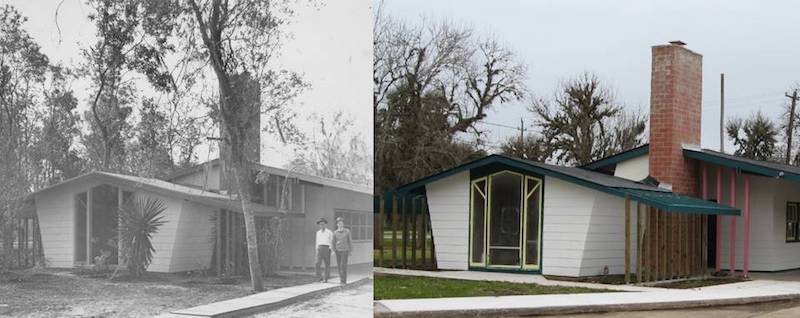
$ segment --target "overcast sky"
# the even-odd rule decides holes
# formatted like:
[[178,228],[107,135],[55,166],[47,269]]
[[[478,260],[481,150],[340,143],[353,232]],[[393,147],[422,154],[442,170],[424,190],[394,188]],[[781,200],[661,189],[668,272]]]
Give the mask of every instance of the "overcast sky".
[[[310,5],[309,1],[299,0],[294,3],[296,11],[295,22],[287,28],[294,36],[284,47],[284,53],[278,62],[287,68],[304,74],[304,78],[311,86],[297,101],[293,106],[299,114],[298,126],[309,133],[316,125],[306,119],[312,112],[327,116],[338,110],[348,113],[354,120],[356,129],[368,144],[372,144],[371,76],[372,42],[372,17],[371,0],[349,0],[345,1],[321,0],[318,5]],[[19,9],[29,19],[24,28],[42,45],[42,51],[54,62],[60,61],[67,65],[76,65],[81,62],[80,49],[94,42],[95,26],[86,18],[92,9],[82,0],[64,0],[56,17],[56,9],[60,1],[50,0],[0,0],[0,4],[10,3]],[[262,138],[262,163],[282,167],[292,156],[274,137],[263,133]],[[79,99],[79,109],[86,109],[87,83],[79,81],[72,85]],[[202,161],[209,157],[206,150],[199,156]],[[140,88],[148,84],[140,83]]]
[[[518,57],[529,66],[528,87],[538,96],[550,97],[560,81],[585,71],[594,72],[617,92],[618,100],[630,108],[648,111],[649,105],[651,46],[678,39],[687,42],[687,48],[703,55],[703,104],[702,147],[717,149],[719,144],[719,73],[726,73],[726,115],[747,116],[758,109],[775,119],[789,100],[783,94],[800,79],[800,43],[797,39],[800,1],[569,1],[401,0],[385,0],[385,11],[412,24],[420,21],[422,17],[433,19],[445,18],[457,23],[469,24],[483,34],[494,35],[517,53]],[[486,117],[487,122],[519,127],[521,116],[528,122],[534,120],[523,103],[498,107]],[[500,137],[520,133],[515,129],[484,125],[491,135],[490,142],[497,144]],[[730,151],[732,147],[729,141],[725,150]]]

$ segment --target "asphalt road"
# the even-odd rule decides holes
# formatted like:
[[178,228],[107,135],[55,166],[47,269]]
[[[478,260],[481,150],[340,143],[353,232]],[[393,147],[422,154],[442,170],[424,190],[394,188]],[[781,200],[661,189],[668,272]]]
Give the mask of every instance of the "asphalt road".
[[800,317],[800,301],[784,301],[749,305],[691,309],[679,310],[645,311],[623,312],[618,312],[591,314],[549,316],[547,317],[570,318],[663,318],[672,317],[691,318],[695,317],[712,318],[779,318]]
[[265,313],[259,314],[251,317],[265,318],[267,317],[298,318],[310,318],[314,317],[331,318],[365,318],[373,316],[373,287],[371,281],[358,287],[331,293],[320,297]]

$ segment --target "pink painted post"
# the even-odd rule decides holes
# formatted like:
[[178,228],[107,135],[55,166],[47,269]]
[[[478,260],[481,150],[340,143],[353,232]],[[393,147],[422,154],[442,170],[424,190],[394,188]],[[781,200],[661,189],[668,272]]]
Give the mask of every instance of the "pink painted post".
[[[720,272],[721,268],[722,232],[722,218],[719,214],[715,216],[716,221],[715,260],[715,271],[716,273]],[[717,177],[716,186],[717,191],[716,195],[717,203],[721,204],[722,196],[722,167],[717,165],[716,170]]]
[[743,276],[748,278],[749,264],[749,246],[750,224],[750,176],[745,174],[744,187],[744,214],[743,218],[744,223],[743,225],[744,229],[743,238]]
[[[729,238],[730,250],[730,258],[729,262],[730,266],[730,273],[732,276],[735,272],[735,268],[736,236],[736,216],[730,216],[730,234]],[[736,204],[736,170],[731,168],[730,183],[730,206],[735,208]]]

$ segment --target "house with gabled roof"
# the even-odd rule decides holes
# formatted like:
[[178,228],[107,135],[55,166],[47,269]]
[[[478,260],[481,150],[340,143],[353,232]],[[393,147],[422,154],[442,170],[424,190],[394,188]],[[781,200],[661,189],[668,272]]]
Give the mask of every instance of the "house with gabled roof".
[[650,119],[648,144],[578,167],[564,167],[493,154],[394,189],[398,196],[426,196],[438,269],[524,272],[573,277],[619,274],[639,282],[696,276],[714,272],[740,273],[746,277],[749,271],[776,271],[800,268],[800,168],[772,162],[748,159],[700,147],[702,86],[702,56],[686,48],[684,43],[677,41],[652,47]]
[[[117,255],[118,245],[115,240],[119,217],[118,210],[133,198],[144,197],[159,199],[166,207],[163,217],[165,223],[152,238],[155,251],[149,272],[177,272],[199,270],[209,270],[218,274],[247,274],[248,268],[244,223],[241,203],[231,186],[230,170],[224,168],[224,160],[215,159],[185,169],[159,179],[96,171],[87,173],[28,194],[19,217],[37,220],[41,244],[39,248],[47,266],[66,267],[96,265],[98,256],[106,254],[108,265],[118,265],[121,260]],[[352,234],[353,250],[349,258],[351,264],[372,262],[372,188],[346,182],[259,164],[260,129],[253,128],[247,145],[250,171],[251,205],[254,211],[259,240],[265,246],[266,234],[269,222],[279,220],[282,225],[273,227],[273,231],[281,231],[269,237],[281,240],[281,254],[277,263],[280,268],[295,270],[314,269],[316,220],[324,217],[331,222],[341,216]],[[257,119],[252,127],[259,127]]]

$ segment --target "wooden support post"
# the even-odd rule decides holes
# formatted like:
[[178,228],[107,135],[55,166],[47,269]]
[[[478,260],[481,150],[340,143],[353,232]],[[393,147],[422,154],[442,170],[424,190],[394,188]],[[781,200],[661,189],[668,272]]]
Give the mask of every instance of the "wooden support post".
[[[722,255],[721,257],[722,247],[722,223],[723,219],[720,215],[716,215],[715,218],[716,223],[715,256],[715,273],[719,273],[721,269]],[[716,195],[717,203],[722,204],[722,167],[717,165],[716,170],[717,179],[716,186],[717,193]]]
[[652,260],[651,264],[652,270],[651,277],[652,275],[652,281],[657,281],[659,278],[659,261],[660,245],[659,247],[660,239],[659,241],[660,230],[658,224],[659,220],[658,216],[657,209],[653,207],[650,208],[652,217],[651,226],[652,231],[651,236],[652,240],[651,247]]
[[435,239],[434,234],[432,230],[432,223],[429,210],[427,208],[427,204],[426,206],[426,214],[427,222],[429,225],[431,243],[430,248],[430,252],[431,256],[430,260],[431,262],[430,269],[434,270],[438,268],[437,260],[435,252]]
[[396,268],[398,263],[397,254],[397,231],[398,213],[399,215],[398,206],[398,200],[394,194],[392,197],[392,220],[391,225],[392,235],[392,239],[391,243],[392,247],[392,268]]
[[643,230],[644,232],[643,219],[643,215],[641,207],[641,203],[637,201],[637,228],[636,232],[637,238],[637,262],[636,266],[637,270],[637,283],[642,283],[643,265],[643,254],[644,246],[643,241],[644,237]]
[[425,207],[428,202],[426,202],[425,198],[422,198],[422,213],[420,213],[420,217],[422,224],[421,226],[422,232],[420,239],[422,239],[422,250],[420,251],[422,254],[422,267],[427,267],[428,263],[428,259],[425,256],[425,250],[428,244],[428,226],[426,222],[425,222],[428,218],[425,212]]
[[407,269],[407,216],[408,200],[404,197],[401,202],[401,207],[400,211],[401,211],[400,217],[402,226],[401,228],[402,244],[402,267]]
[[749,266],[749,250],[750,228],[750,217],[751,219],[750,210],[750,175],[745,175],[744,186],[744,201],[743,232],[743,276],[748,278]]
[[222,271],[222,260],[221,256],[222,248],[221,243],[222,245],[222,212],[220,208],[216,212],[217,217],[216,218],[216,263],[217,275],[221,277]]
[[624,272],[625,276],[624,279],[626,284],[630,284],[630,236],[631,232],[630,223],[630,197],[626,196],[625,201],[625,262],[624,260],[625,267]]
[[384,245],[385,241],[384,236],[384,226],[386,218],[385,202],[386,200],[385,196],[379,197],[379,222],[377,227],[379,230],[377,234],[380,236],[373,238],[379,243],[378,248],[379,246],[379,266],[384,267]]
[[93,202],[92,194],[93,192],[91,187],[87,190],[86,219],[86,260],[88,266],[92,264],[92,229],[92,200]]
[[[707,239],[706,226],[706,222],[707,216],[703,214],[700,218],[700,240],[699,244],[700,252],[700,259],[698,265],[697,272],[702,274],[703,270],[707,264],[707,250],[706,245]],[[702,177],[702,198],[704,201],[708,201],[708,164],[704,162],[701,163]]]
[[418,220],[417,216],[418,212],[417,207],[417,200],[413,198],[412,203],[412,211],[411,218],[412,222],[411,231],[411,266],[414,267],[417,265],[416,255],[417,247],[417,230]]
[[[729,255],[730,273],[732,276],[735,272],[736,266],[735,262],[736,244],[736,216],[730,216],[730,231],[729,242],[730,250]],[[736,170],[731,168],[730,185],[730,206],[735,208],[736,204]]]

